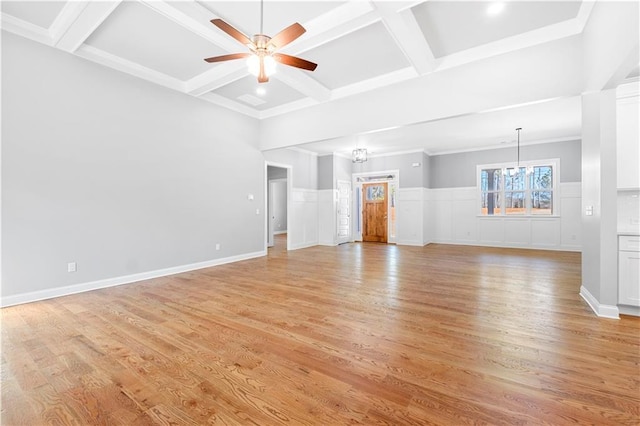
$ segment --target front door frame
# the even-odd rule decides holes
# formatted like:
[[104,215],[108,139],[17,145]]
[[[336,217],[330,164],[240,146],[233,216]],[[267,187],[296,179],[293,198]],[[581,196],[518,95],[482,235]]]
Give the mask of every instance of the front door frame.
[[[387,210],[389,215],[391,214],[392,202],[391,188],[393,183],[396,193],[399,189],[399,170],[385,170],[383,171],[365,172],[352,174],[352,211],[356,213],[351,216],[357,218],[357,223],[352,223],[353,235],[354,241],[362,241],[362,225],[363,221],[362,198],[362,183],[388,182]],[[397,232],[393,232],[392,227],[392,220],[387,219],[387,243],[396,243],[397,237]],[[365,178],[367,182],[358,181]],[[396,205],[397,203],[397,193],[396,194]],[[395,207],[397,213],[397,204]]]
[[[336,232],[337,244],[347,243],[353,241],[352,230],[352,204],[352,183],[346,180],[337,180],[337,186],[336,221]],[[342,211],[340,201],[341,197],[340,188],[341,185],[348,185],[347,198],[348,198],[347,203],[348,207],[346,212]],[[348,222],[348,228],[347,235],[343,237],[340,236],[341,222],[345,217]]]

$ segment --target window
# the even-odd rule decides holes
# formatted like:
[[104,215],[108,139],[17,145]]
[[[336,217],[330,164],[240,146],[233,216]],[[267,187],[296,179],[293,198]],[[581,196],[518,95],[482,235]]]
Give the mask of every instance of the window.
[[510,164],[478,166],[478,178],[480,193],[480,214],[489,216],[496,215],[554,215],[555,184],[558,166],[558,160],[545,160],[532,162],[521,162],[520,167]]

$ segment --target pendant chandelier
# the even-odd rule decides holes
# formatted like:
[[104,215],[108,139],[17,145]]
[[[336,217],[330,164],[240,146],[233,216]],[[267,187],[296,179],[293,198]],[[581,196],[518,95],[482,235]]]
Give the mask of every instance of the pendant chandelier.
[[367,149],[365,148],[357,148],[352,151],[352,162],[355,163],[363,163],[367,161]]
[[515,129],[517,132],[517,169],[519,172],[520,164],[520,131],[523,129],[520,127]]

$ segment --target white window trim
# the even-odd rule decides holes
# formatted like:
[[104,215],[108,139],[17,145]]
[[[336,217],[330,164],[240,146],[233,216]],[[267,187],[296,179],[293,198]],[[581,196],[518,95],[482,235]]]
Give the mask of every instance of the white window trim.
[[[552,215],[536,214],[506,214],[506,208],[501,208],[500,214],[488,215],[482,214],[482,206],[481,171],[484,169],[500,169],[505,170],[509,168],[515,168],[519,165],[515,162],[511,162],[477,165],[476,172],[477,183],[476,184],[478,217],[487,218],[556,218],[560,217],[560,192],[559,180],[560,166],[560,158],[524,161],[520,161],[519,166],[522,167],[547,166],[551,166],[553,171],[552,174]],[[529,188],[526,192],[525,202],[526,208],[529,213],[531,208],[529,196],[531,189]],[[506,200],[504,196],[505,192],[504,177],[502,177],[503,181],[501,187],[502,201]]]

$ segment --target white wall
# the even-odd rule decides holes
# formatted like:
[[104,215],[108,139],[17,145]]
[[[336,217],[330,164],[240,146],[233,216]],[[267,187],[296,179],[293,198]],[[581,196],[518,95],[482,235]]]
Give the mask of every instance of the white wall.
[[[126,282],[264,254],[264,158],[257,148],[258,122],[250,118],[16,36],[2,33],[2,304],[6,305]],[[67,273],[67,262],[77,262],[77,272]]]
[[[582,98],[583,133],[582,154],[582,223],[583,237],[585,242],[582,253],[582,282],[581,293],[600,316],[618,317],[617,300],[617,199],[616,176],[616,106],[615,89],[602,91],[584,94]],[[589,209],[592,213],[586,214]]]
[[490,246],[576,251],[581,251],[580,198],[581,184],[577,183],[561,183],[559,189],[559,217],[494,217],[478,216],[479,195],[476,187],[436,189],[427,189],[424,203],[427,230],[425,242]]

